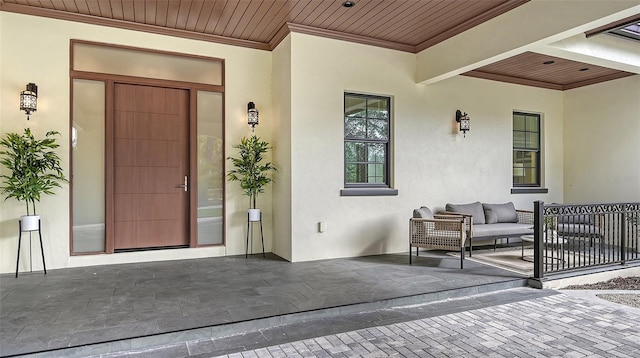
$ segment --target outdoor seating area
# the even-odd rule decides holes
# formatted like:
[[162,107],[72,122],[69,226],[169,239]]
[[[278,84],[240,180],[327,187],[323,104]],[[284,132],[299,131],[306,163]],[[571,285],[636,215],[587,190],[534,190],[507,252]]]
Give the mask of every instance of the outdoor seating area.
[[411,265],[411,252],[413,247],[431,249],[447,250],[460,252],[460,269],[464,267],[464,251],[468,244],[470,258],[472,254],[473,248],[472,240],[494,240],[494,249],[498,240],[533,234],[533,211],[517,210],[512,202],[501,204],[491,204],[476,202],[467,204],[446,204],[446,210],[436,215],[427,207],[422,207],[414,210],[410,223],[409,243],[410,251],[409,256]]
[[[495,204],[485,204],[477,202],[468,204],[446,204],[446,210],[435,214],[427,207],[416,208],[410,221],[409,240],[409,263],[412,263],[413,247],[417,248],[414,254],[419,255],[418,248],[446,250],[460,259],[460,269],[464,268],[465,248],[469,247],[469,258],[472,257],[473,240],[494,240],[493,250],[480,250],[481,256],[473,261],[494,265],[538,278],[546,274],[563,273],[586,268],[614,264],[623,264],[640,260],[640,203],[600,204],[552,204],[546,205],[542,202],[534,202],[534,211],[516,210],[513,203]],[[496,242],[500,239],[506,239],[506,245],[496,253]],[[509,245],[509,238],[517,238],[514,242]]]

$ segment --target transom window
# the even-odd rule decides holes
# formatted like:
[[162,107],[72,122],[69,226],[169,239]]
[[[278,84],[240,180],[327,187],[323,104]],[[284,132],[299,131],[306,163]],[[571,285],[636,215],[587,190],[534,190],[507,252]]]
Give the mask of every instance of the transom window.
[[344,98],[344,150],[345,156],[345,187],[389,187],[389,159],[390,125],[390,97],[345,93]]
[[540,160],[541,156],[540,143],[540,115],[520,112],[513,112],[513,183],[514,187],[538,187],[541,185],[540,180],[541,164]]

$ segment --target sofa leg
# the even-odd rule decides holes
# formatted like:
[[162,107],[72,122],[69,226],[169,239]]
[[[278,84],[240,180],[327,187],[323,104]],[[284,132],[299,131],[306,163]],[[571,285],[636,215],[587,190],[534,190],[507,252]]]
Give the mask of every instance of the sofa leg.
[[411,266],[412,264],[412,246],[410,242],[409,249],[409,262]]
[[460,252],[461,254],[460,269],[463,269],[464,258],[465,254],[465,249],[463,245]]
[[472,257],[472,251],[473,249],[471,241],[470,240],[469,247],[470,257]]

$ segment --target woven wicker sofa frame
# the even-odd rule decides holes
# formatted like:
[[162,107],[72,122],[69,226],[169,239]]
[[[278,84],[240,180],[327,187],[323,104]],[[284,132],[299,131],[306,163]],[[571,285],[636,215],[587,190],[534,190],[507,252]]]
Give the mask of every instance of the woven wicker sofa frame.
[[[506,238],[507,239],[514,237],[518,237],[528,234],[533,234],[533,227],[534,215],[533,211],[523,210],[516,210],[518,222],[514,224],[523,224],[530,225],[531,232],[525,233],[519,230],[515,230],[512,232],[504,232],[497,235],[474,235],[473,227],[474,227],[472,215],[463,213],[442,211],[438,214],[449,216],[459,216],[463,218],[464,226],[464,230],[467,236],[469,244],[469,256],[472,256],[473,247],[472,242],[474,240],[494,240],[494,249],[495,249],[497,240]],[[496,224],[481,224],[485,227],[489,227]]]
[[465,244],[467,236],[467,230],[465,230],[465,222],[464,217],[457,215],[435,214],[434,219],[412,218],[409,221],[409,263],[412,264],[412,248],[416,247],[416,256],[419,256],[419,248],[443,250],[456,251],[460,251],[460,268],[463,269]]

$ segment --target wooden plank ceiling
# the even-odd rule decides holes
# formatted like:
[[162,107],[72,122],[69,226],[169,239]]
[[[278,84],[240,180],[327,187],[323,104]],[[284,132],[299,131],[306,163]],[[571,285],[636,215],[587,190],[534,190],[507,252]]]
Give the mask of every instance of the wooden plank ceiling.
[[513,83],[558,90],[566,90],[634,75],[633,73],[617,70],[546,55],[530,52],[526,52],[463,74],[468,76]]
[[[0,10],[169,35],[267,50],[272,50],[292,31],[339,39],[415,53],[423,50],[523,4],[530,0],[354,0],[355,6],[344,7],[345,0],[0,0]],[[490,73],[504,81],[533,85],[552,84],[559,89],[593,79],[592,74],[597,74],[598,78],[607,78],[600,70],[575,73],[564,67],[584,68],[588,65],[562,60],[563,66],[547,67],[544,72],[537,69],[539,60],[534,54],[523,54],[471,72],[466,75],[487,78]],[[558,68],[560,72],[548,71],[552,68]],[[607,74],[619,78],[621,74]]]
[[134,0],[0,0],[5,11],[36,11],[49,10],[49,15],[69,16],[76,15],[75,20],[90,22],[99,18],[168,29],[239,40],[239,44],[250,45],[264,49],[273,49],[287,34],[286,28],[288,23],[341,34],[351,35],[355,39],[364,38],[406,51],[417,52],[523,4],[529,0],[467,0],[463,1],[435,0],[354,0],[352,8],[343,6],[344,0]]

